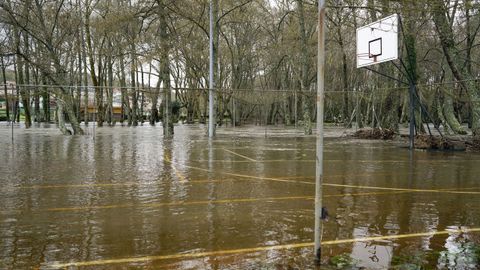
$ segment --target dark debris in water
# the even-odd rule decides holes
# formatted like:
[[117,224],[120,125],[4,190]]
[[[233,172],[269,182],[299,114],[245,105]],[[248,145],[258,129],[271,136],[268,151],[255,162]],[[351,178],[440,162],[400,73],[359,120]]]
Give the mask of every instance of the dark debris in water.
[[465,143],[463,142],[454,141],[450,139],[445,137],[425,135],[419,135],[415,136],[415,148],[419,149],[436,150],[465,150]]
[[361,139],[367,139],[380,140],[378,139],[385,140],[393,140],[396,134],[394,130],[389,129],[373,128],[374,129],[368,128],[370,129],[361,129],[354,133],[353,137]]
[[474,137],[471,141],[467,141],[466,143],[466,147],[467,151],[472,152],[480,152],[480,138],[478,137]]

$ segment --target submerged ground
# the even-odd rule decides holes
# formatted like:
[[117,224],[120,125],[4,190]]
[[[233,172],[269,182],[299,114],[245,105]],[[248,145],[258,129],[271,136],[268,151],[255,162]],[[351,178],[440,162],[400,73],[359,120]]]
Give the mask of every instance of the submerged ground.
[[[13,144],[9,125],[0,124],[0,269],[52,268],[123,269],[129,268],[172,269],[312,269],[313,215],[315,138],[299,136],[300,131],[256,127],[219,129],[216,139],[208,141],[204,127],[179,125],[173,139],[164,141],[160,127],[107,127],[87,130],[88,136],[64,137],[54,126],[29,129],[15,129]],[[394,143],[340,138],[327,138],[325,144],[324,202],[332,217],[325,223],[323,260],[325,265],[364,267],[371,269],[382,269],[399,265],[423,265],[431,267],[458,269],[476,269],[480,253],[480,154],[445,152],[410,152]],[[341,130],[327,129],[327,135],[334,136],[341,134]]]

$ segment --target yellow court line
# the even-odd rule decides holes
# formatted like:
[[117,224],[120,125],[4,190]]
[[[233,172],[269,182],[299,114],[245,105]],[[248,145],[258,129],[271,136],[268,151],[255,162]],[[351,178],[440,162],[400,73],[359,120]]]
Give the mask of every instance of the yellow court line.
[[78,188],[99,187],[109,187],[126,186],[130,186],[149,185],[154,183],[146,183],[128,182],[124,182],[122,183],[116,183],[94,184],[72,184],[50,185],[41,185],[21,186],[18,188],[23,189],[47,189],[66,188]]
[[[231,173],[219,171],[217,173],[225,175],[234,176],[238,177],[254,179],[265,180],[281,182],[298,183],[302,183],[312,185],[316,184],[312,182],[300,181],[288,180],[276,178],[262,177],[247,175]],[[199,170],[207,172],[211,172],[210,170],[198,167],[183,164],[180,166],[183,166],[187,168]],[[172,162],[169,160],[167,160],[167,162]]]
[[388,190],[406,191],[413,192],[435,193],[442,193],[461,194],[480,194],[480,192],[472,191],[457,191],[450,189],[421,189],[399,188],[380,187],[372,186],[366,186],[348,185],[340,184],[324,183],[323,185],[327,186],[340,187],[347,187],[354,188],[367,189]]
[[198,159],[200,160],[196,160],[196,162],[210,162],[229,163],[250,163],[255,162],[266,163],[293,162],[308,162],[310,163],[315,161],[313,160],[294,160],[296,159],[288,160],[260,160],[262,161],[254,160],[233,160],[235,161],[227,160],[216,160]]
[[164,160],[168,163],[170,163],[171,167],[176,175],[182,182],[186,182],[187,180],[185,176],[176,168],[174,162],[172,162],[170,157],[168,153],[167,152],[164,156]]
[[[373,173],[369,173],[349,174],[338,174],[324,175],[325,179],[329,178],[348,177],[369,176],[386,176],[384,175],[393,176],[397,176],[412,175],[416,175],[420,173],[399,173],[385,172],[381,172],[375,173],[377,172],[371,172]],[[276,178],[283,179],[313,179],[316,177],[314,176],[282,176]]]
[[[299,200],[312,200],[315,198],[312,196],[288,196],[286,197],[253,198],[233,199],[216,200],[184,202],[153,203],[147,204],[126,204],[110,205],[96,206],[74,207],[52,208],[45,209],[44,211],[54,212],[69,211],[82,211],[100,209],[106,209],[129,208],[135,207],[150,208],[160,207],[167,206],[184,206],[193,205],[216,204],[239,203],[269,201]],[[390,195],[403,193],[407,193],[409,191],[396,191],[394,192],[374,192],[356,193],[336,194],[324,195],[325,198],[334,197],[359,196],[384,195]]]
[[[216,160],[200,159],[196,162],[209,162],[232,163],[247,163],[254,162],[269,163],[292,162],[306,162],[311,163],[316,161],[313,159],[289,159],[267,160],[259,160],[261,161],[255,160],[256,161],[248,160],[240,160],[236,161],[224,160]],[[406,163],[412,161],[405,159],[400,160],[348,160],[348,162],[367,163]],[[447,163],[451,162],[470,161],[476,161],[474,160],[414,160],[414,162],[425,163]],[[325,162],[345,162],[345,160],[337,159],[326,159]]]
[[171,166],[175,173],[178,178],[180,178],[181,182],[188,182],[185,176],[175,167],[173,163],[171,163]]
[[224,148],[223,150],[232,154],[243,158],[253,162],[257,162],[257,160],[253,159],[243,155],[237,153],[230,150]]
[[142,207],[146,208],[151,207],[174,206],[202,205],[203,204],[218,204],[231,203],[252,202],[267,201],[290,200],[298,200],[303,199],[307,200],[311,200],[314,198],[311,196],[291,196],[287,197],[282,197],[260,198],[250,198],[236,199],[214,200],[205,201],[179,202],[158,203],[142,204],[137,205],[133,204],[105,205],[101,206],[72,207],[58,208],[49,208],[44,211],[56,212],[63,211],[81,211],[99,209],[129,208],[132,207]]
[[360,196],[379,195],[390,195],[406,193],[410,193],[410,191],[391,191],[387,192],[375,192],[357,193],[348,193],[342,194],[326,195],[322,196],[326,198],[331,197],[339,197],[356,196]]
[[[401,191],[410,192],[438,193],[457,194],[471,194],[473,195],[480,194],[480,191],[460,191],[463,190],[480,189],[480,187],[456,188],[432,189],[418,189],[402,188],[386,187],[370,186],[352,185],[328,183],[323,183],[323,186],[338,187],[381,190]],[[43,185],[25,186],[19,188],[24,189],[44,189],[67,188],[77,188],[100,187],[136,186],[146,186],[159,184],[155,182],[145,183],[128,182],[126,183],[96,184],[83,184],[61,185]],[[316,184],[312,182],[273,178],[251,176],[238,174],[222,173],[231,176],[240,177],[245,179],[213,180],[182,180],[182,182],[195,183],[216,183],[236,181],[248,181],[251,179],[272,181],[277,182],[296,183],[312,185]],[[179,177],[183,177],[185,179],[181,174]]]
[[[188,180],[189,183],[211,183],[220,182],[243,181],[247,181],[251,179],[244,179],[247,178],[253,178],[259,180],[267,180],[280,182],[299,183],[312,185],[315,183],[313,182],[292,180],[295,179],[314,179],[316,176],[282,176],[273,178],[269,178],[246,175],[225,173],[223,172],[219,172],[217,173],[244,178],[242,179],[212,180],[207,179],[195,180]],[[146,183],[132,182],[125,182],[121,183],[108,183],[86,184],[69,184],[47,185],[41,185],[21,186],[17,188],[24,189],[33,189],[68,188],[77,188],[100,187],[108,187],[127,186],[131,186],[154,185],[159,184],[159,182],[150,182]],[[339,174],[335,175],[326,175],[325,178],[347,176],[347,177],[354,176],[384,175],[388,175],[388,173],[382,173],[380,174],[360,174],[354,175],[350,174],[342,175]],[[470,189],[475,189],[480,187],[475,187],[473,188],[467,188]],[[206,170],[201,168],[193,168],[197,169]],[[455,191],[455,188],[451,189]],[[185,166],[190,168],[190,166]]]
[[452,229],[440,231],[425,232],[419,233],[404,234],[398,235],[381,236],[367,237],[351,239],[336,240],[326,241],[322,242],[322,244],[327,245],[332,245],[349,243],[360,242],[365,242],[383,240],[391,240],[396,239],[411,238],[429,236],[442,235],[456,233],[480,232],[480,228],[473,228],[469,229]]
[[[315,244],[311,242],[309,243],[300,243],[258,247],[237,249],[211,251],[187,253],[182,253],[167,255],[159,255],[113,259],[96,260],[76,262],[50,264],[47,268],[53,268],[82,267],[104,265],[119,264],[144,263],[153,261],[175,259],[189,259],[213,256],[221,256],[235,254],[240,254],[278,250],[284,250],[311,247]],[[322,241],[322,245],[334,245],[361,242],[367,242],[383,240],[389,240],[441,235],[448,235],[456,233],[471,233],[480,232],[480,228],[471,228],[469,229],[447,230],[395,235],[356,238],[326,241]]]
[[[397,188],[382,187],[370,186],[361,186],[351,185],[331,184],[325,183],[322,185],[329,186],[343,187],[360,188],[370,189],[385,190],[407,191],[418,192],[432,192],[439,193],[462,194],[480,194],[480,192],[456,191],[441,190],[437,189],[438,190],[428,189],[419,189]],[[249,175],[238,174],[219,171],[218,173],[226,175],[247,178],[263,180],[284,182],[295,183],[299,183],[311,185],[315,185],[315,182],[299,181],[289,180],[276,178],[264,177],[260,177]],[[187,165],[181,165],[188,168],[206,171],[209,172],[211,171],[206,169]]]
[[221,174],[238,177],[245,178],[261,180],[275,181],[278,182],[297,183],[299,183],[311,185],[315,185],[315,183],[314,182],[300,181],[284,179],[274,178],[267,177],[263,177],[248,175],[239,174],[224,172],[220,172]]
[[[100,187],[104,187],[109,188],[107,187],[136,186],[144,186],[157,185],[162,183],[160,182],[146,182],[148,183],[142,182],[124,182],[122,183],[109,183],[87,184],[70,184],[48,185],[41,185],[21,186],[17,188],[22,189],[42,189],[79,188]],[[185,180],[189,183],[217,183],[237,181],[251,181],[250,176],[240,177],[244,179],[232,179],[234,178],[223,180],[211,180],[207,179],[195,180]],[[303,183],[309,183],[305,182],[283,179],[257,179],[257,177],[252,177],[258,180],[268,180],[280,182]]]
[[[24,189],[46,189],[67,188],[77,188],[100,187],[104,187],[139,186],[146,186],[157,185],[162,182],[149,182],[145,183],[139,182],[125,182],[123,183],[117,183],[95,184],[73,184],[51,185],[43,185],[21,186],[17,188]],[[249,179],[229,179],[227,180],[186,180],[186,182],[191,183],[213,183],[219,182],[242,181],[246,181]]]

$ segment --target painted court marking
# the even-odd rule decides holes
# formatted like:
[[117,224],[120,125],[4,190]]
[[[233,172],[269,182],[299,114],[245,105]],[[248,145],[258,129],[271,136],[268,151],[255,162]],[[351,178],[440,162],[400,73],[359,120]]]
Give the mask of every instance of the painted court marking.
[[165,154],[164,159],[166,162],[170,163],[171,167],[173,170],[175,174],[182,182],[186,182],[187,180],[185,176],[178,170],[174,164],[174,162],[172,162],[170,157],[169,154]]
[[[194,205],[215,204],[238,203],[243,203],[263,201],[269,201],[271,202],[281,200],[312,200],[315,198],[312,196],[294,196],[290,197],[282,197],[260,198],[255,198],[233,199],[201,201],[185,202],[156,203],[148,204],[138,204],[140,205],[131,204],[96,206],[74,207],[53,208],[43,209],[40,211],[57,212],[61,212],[84,211],[98,209],[111,209],[124,208],[141,207],[145,208],[152,207],[150,208],[169,206],[183,206]],[[338,194],[324,195],[325,198],[334,197],[359,196],[386,195],[391,195],[395,194],[408,193],[408,191],[389,191],[387,192],[372,192],[356,193]],[[8,210],[4,211],[0,211],[0,214],[8,214],[22,212],[19,210]]]
[[[375,163],[379,164],[384,163],[408,163],[412,161],[405,159],[400,159],[398,160],[351,160],[352,162],[361,163]],[[278,159],[276,160],[261,160],[262,163],[272,163],[293,162],[300,162],[313,163],[316,161],[313,159]],[[458,159],[454,160],[415,160],[415,162],[422,163],[430,163],[428,164],[436,163],[440,163],[463,162],[479,162],[476,160],[469,160],[467,159],[463,160]],[[238,160],[234,161],[228,160],[216,160],[200,159],[196,162],[208,162],[231,163],[243,163],[258,162],[256,159],[255,161],[249,160]],[[345,162],[345,160],[337,159],[326,159],[325,162]]]
[[290,200],[298,200],[302,199],[307,200],[311,200],[314,198],[311,196],[291,196],[289,197],[282,197],[260,198],[246,198],[236,199],[214,200],[205,201],[177,202],[158,203],[142,204],[137,204],[139,205],[131,204],[105,205],[101,206],[72,207],[58,208],[49,208],[45,210],[48,211],[57,212],[64,211],[80,211],[98,209],[128,208],[135,207],[150,208],[168,206],[182,206],[193,205],[216,204],[236,203],[249,202],[269,201]]
[[[322,185],[327,186],[345,187],[358,188],[383,190],[409,191],[414,192],[439,193],[462,194],[480,194],[480,192],[466,191],[451,191],[451,189],[420,189],[398,188],[383,187],[369,186],[343,185],[339,184],[331,184],[325,183]],[[249,175],[238,174],[219,171],[218,173],[226,175],[239,177],[256,179],[263,180],[284,182],[295,183],[301,183],[311,185],[315,185],[314,182],[301,181],[297,181],[284,179],[264,177],[260,177]],[[192,166],[186,165],[181,165],[188,168],[200,170],[210,172],[210,170]]]
[[[59,263],[53,263],[47,266],[49,268],[54,268],[81,267],[105,265],[118,264],[142,263],[161,260],[174,259],[189,259],[212,256],[221,256],[225,255],[261,252],[276,250],[284,250],[311,247],[315,244],[313,243],[297,243],[293,244],[289,244],[238,249],[223,250],[202,252],[187,253],[183,253],[167,255],[136,257],[113,259],[96,260],[79,262]],[[323,246],[353,243],[360,242],[367,242],[383,240],[389,240],[441,235],[448,235],[456,233],[473,233],[480,232],[480,228],[471,228],[469,229],[456,229],[406,234],[368,237],[325,241],[321,241]]]
[[[112,205],[94,206],[72,207],[52,208],[48,208],[43,211],[53,212],[76,211],[82,211],[100,209],[106,209],[129,208],[137,207],[146,208],[154,208],[168,206],[185,206],[194,205],[217,204],[240,203],[246,203],[264,201],[272,201],[299,200],[312,200],[315,198],[312,196],[288,196],[284,197],[256,198],[250,198],[228,199],[218,200],[196,201],[185,202],[181,201],[177,202],[157,203],[143,204],[122,204]],[[407,191],[397,191],[395,192],[376,192],[356,193],[338,194],[324,195],[325,198],[332,197],[359,196],[384,195],[398,194],[403,193],[407,193]]]
[[324,183],[323,185],[328,186],[357,188],[364,189],[389,190],[404,191],[412,192],[433,193],[440,193],[461,194],[480,194],[480,192],[474,191],[458,191],[450,189],[421,189],[399,188],[380,187],[372,186],[364,186],[348,185],[340,184]]
[[[480,191],[460,191],[463,190],[467,190],[480,189],[479,187],[457,188],[431,189],[416,189],[406,188],[384,187],[374,186],[352,185],[328,183],[323,183],[324,186],[353,188],[366,189],[385,190],[398,191],[413,192],[436,193],[459,194],[467,194],[476,195],[480,194]],[[135,185],[139,186],[144,185],[153,185],[158,183],[145,183],[127,182],[125,183],[95,184],[83,184],[61,185],[43,185],[25,186],[19,188],[26,189],[30,189],[67,188],[71,187],[76,188],[99,187],[106,187],[129,186]],[[223,172],[218,172],[225,175],[243,178],[249,178],[244,181],[251,179],[281,182],[313,185],[316,183],[305,181],[291,180],[279,178],[260,177],[248,175],[238,174]],[[193,183],[214,183],[231,181],[233,180],[187,180],[180,172],[177,176],[184,182]],[[176,169],[172,164],[172,168]],[[206,169],[201,169],[207,171]]]
[[234,155],[241,157],[248,160],[252,162],[257,162],[257,160],[253,159],[248,157],[232,151],[224,148],[223,150]]

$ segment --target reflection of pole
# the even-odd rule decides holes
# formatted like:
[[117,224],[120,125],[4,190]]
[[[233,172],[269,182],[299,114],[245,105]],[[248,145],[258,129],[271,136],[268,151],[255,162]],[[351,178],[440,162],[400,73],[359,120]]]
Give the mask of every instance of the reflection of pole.
[[320,265],[321,259],[322,222],[321,220],[322,216],[322,191],[323,169],[323,135],[324,113],[324,75],[325,53],[325,0],[319,0],[318,7],[319,11],[318,28],[318,35],[317,80],[317,96],[316,100],[317,110],[317,124],[316,147],[316,175],[315,198],[315,227],[314,231],[315,247],[315,262]]
[[410,82],[409,87],[410,96],[409,94],[410,111],[410,115],[409,132],[409,140],[410,140],[409,144],[410,150],[413,150],[414,148],[415,125],[415,97],[414,99],[415,91],[415,86],[413,82]]
[[214,136],[215,121],[214,112],[214,92],[214,69],[213,40],[213,5],[212,0],[210,0],[210,27],[209,32],[210,30],[209,49],[210,58],[209,61],[209,116],[209,126],[208,130],[209,138],[213,138]]

